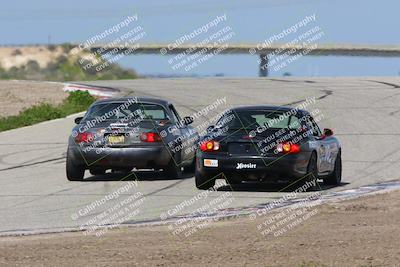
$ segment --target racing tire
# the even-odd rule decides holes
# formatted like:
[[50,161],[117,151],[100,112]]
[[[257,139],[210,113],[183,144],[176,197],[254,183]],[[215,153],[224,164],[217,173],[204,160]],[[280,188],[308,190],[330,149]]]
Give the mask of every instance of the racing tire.
[[201,175],[196,168],[195,173],[195,183],[197,188],[202,190],[206,190],[214,186],[215,186],[215,177],[205,175]]
[[242,183],[242,181],[234,177],[229,177],[225,176],[225,181],[226,179],[227,184],[232,185],[238,185]]
[[323,179],[325,185],[339,185],[341,184],[342,174],[342,165],[341,152],[339,151],[337,155],[335,160],[335,164],[333,172],[328,176]]
[[188,173],[191,173],[195,171],[196,160],[194,156],[192,163],[187,166],[184,167],[184,171]]
[[85,170],[86,169],[81,166],[74,164],[74,162],[68,157],[67,156],[66,165],[66,175],[68,180],[71,181],[82,181],[84,177]]
[[[176,179],[181,178],[182,176],[182,168],[180,164],[180,161],[177,160],[177,157],[174,156],[174,158],[171,158],[170,162],[168,164],[165,168],[164,171],[164,175],[169,178]],[[175,161],[174,159],[175,157]]]
[[318,191],[320,188],[318,182],[318,174],[317,159],[317,155],[314,151],[311,156],[307,167],[307,172],[305,180],[304,178],[302,184],[304,184],[308,182],[310,182],[313,184],[311,186],[307,188],[307,191]]

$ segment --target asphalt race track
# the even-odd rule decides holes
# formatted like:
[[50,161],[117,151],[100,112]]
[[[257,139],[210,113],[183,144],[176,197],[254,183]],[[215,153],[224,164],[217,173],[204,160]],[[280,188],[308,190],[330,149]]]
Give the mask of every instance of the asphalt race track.
[[[200,79],[143,79],[139,80],[92,82],[87,84],[107,86],[119,88],[122,95],[137,95],[156,96],[172,100],[182,116],[191,115],[220,99],[226,98],[226,105],[220,105],[196,121],[194,125],[200,125],[223,110],[232,106],[251,104],[296,105],[315,96],[316,103],[309,107],[319,109],[324,116],[320,125],[324,128],[332,128],[342,144],[343,170],[343,186],[331,188],[323,187],[322,194],[399,178],[400,146],[398,140],[400,133],[400,77],[372,78],[317,78],[241,79],[220,78]],[[171,180],[158,173],[145,172],[133,173],[128,177],[112,174],[95,177],[86,172],[87,182],[68,182],[65,176],[65,157],[67,138],[74,123],[71,117],[0,133],[0,234],[23,232],[54,231],[78,227],[94,216],[137,191],[146,196],[139,213],[130,221],[134,222],[159,220],[160,216],[201,192],[195,188],[193,174],[187,174],[184,179]],[[286,193],[279,192],[285,185],[263,186],[251,184],[238,186],[230,195],[231,200],[230,207],[243,207],[265,203],[279,198]],[[87,216],[75,216],[86,206],[124,186],[131,180],[138,179],[137,187],[119,197],[99,206]],[[219,191],[210,193],[209,198],[215,198],[230,190],[230,186],[222,186]],[[199,201],[193,205],[180,210],[176,214],[186,214],[203,204]]]

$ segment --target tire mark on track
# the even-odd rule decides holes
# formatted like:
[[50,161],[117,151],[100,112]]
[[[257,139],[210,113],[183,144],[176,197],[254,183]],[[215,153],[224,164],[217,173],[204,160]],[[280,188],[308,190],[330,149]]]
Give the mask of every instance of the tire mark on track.
[[[392,87],[394,89],[399,89],[400,87],[400,85],[392,83],[380,81],[371,80],[367,80],[367,81],[380,84],[386,85]],[[400,92],[394,94],[378,99],[375,103],[383,101],[387,99],[393,98],[394,97],[398,95],[400,95]],[[391,116],[399,112],[400,112],[400,109],[397,110],[389,113]]]
[[[186,180],[185,178],[174,183],[161,188],[155,190],[155,191],[145,194],[143,195],[146,197],[151,196],[158,193],[168,189],[172,188]],[[65,207],[57,209],[43,211],[39,213],[49,213],[54,212],[71,209],[72,208],[77,209],[93,203],[93,201],[77,206],[67,207]],[[83,195],[98,196],[104,196],[104,194],[62,194],[56,193],[57,195],[68,196],[79,196]],[[131,196],[131,194],[121,194],[121,196]],[[93,215],[94,217],[94,214],[90,214]]]
[[[104,196],[104,194],[58,194],[60,193],[71,190],[78,187],[74,187],[74,188],[65,189],[60,191],[49,194],[43,195],[32,195],[34,196],[38,196],[37,198],[29,201],[23,202],[11,207],[6,207],[9,208],[14,208],[14,207],[26,204],[35,202],[35,201],[44,199],[51,196],[60,195],[64,196],[67,195],[77,196],[84,195]],[[185,181],[187,179],[182,179],[174,183],[155,190],[152,192],[143,195],[145,196],[145,197],[153,195],[168,189],[172,188],[181,183]],[[90,204],[94,202],[92,201],[76,206],[64,207],[57,209],[48,210],[40,212],[41,214],[44,213],[48,213],[66,210],[71,209],[78,209]],[[121,194],[121,196],[130,196],[130,194]],[[20,196],[31,196],[29,195],[17,195]],[[0,196],[1,197],[3,197],[3,195]],[[94,214],[90,214],[93,215],[94,217]],[[110,193],[112,192],[111,190]]]
[[[31,152],[36,152],[45,150],[47,151],[51,149],[59,149],[59,147],[42,147],[38,148],[31,148],[26,150],[22,150],[14,151],[9,153],[3,154],[0,155],[0,164],[9,165],[11,165],[5,162],[4,163],[4,158],[14,155],[22,153]],[[20,162],[18,166],[22,165],[34,160],[35,159],[31,159],[23,162]],[[41,157],[36,157],[36,159],[42,158],[45,156],[39,156]]]
[[6,168],[0,169],[0,173],[1,171],[5,171],[15,169],[31,166],[37,165],[59,160],[64,159],[67,157],[65,156],[61,156],[63,157],[59,157],[50,159],[37,162],[25,164],[20,165],[16,166],[14,166]]
[[28,203],[32,203],[38,200],[44,199],[48,197],[49,196],[55,195],[61,192],[65,192],[70,190],[84,186],[84,184],[80,184],[80,185],[74,187],[66,188],[57,191],[49,194],[43,195],[38,196],[40,197],[31,200],[18,203],[15,204],[15,205],[3,208],[0,208],[0,210],[5,210],[14,208]]
[[63,142],[45,143],[37,142],[39,143],[14,143],[16,144],[10,143],[0,143],[0,146],[19,146],[24,145],[22,146],[31,145],[64,145],[67,143]]
[[325,94],[317,98],[317,100],[320,100],[325,98],[333,94],[333,91],[331,90],[325,89],[321,89],[323,90],[319,90],[321,91]]
[[298,83],[298,82],[311,83],[316,83],[316,81],[306,80],[291,80],[275,79],[271,78],[269,79],[270,81],[283,82],[289,83],[293,82]]
[[367,81],[377,83],[386,85],[390,86],[394,88],[400,88],[400,85],[392,83],[380,81],[371,80],[367,80]]

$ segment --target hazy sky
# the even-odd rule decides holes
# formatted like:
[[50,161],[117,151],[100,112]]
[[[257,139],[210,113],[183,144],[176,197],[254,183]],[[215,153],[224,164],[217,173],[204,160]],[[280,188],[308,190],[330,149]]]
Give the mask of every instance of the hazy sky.
[[[208,22],[218,15],[227,14],[227,20],[223,25],[231,27],[235,34],[229,42],[240,43],[252,43],[261,42],[289,27],[308,15],[316,14],[316,20],[313,25],[319,26],[324,31],[324,36],[316,42],[321,43],[390,44],[400,44],[400,19],[398,13],[400,9],[400,2],[396,0],[373,1],[369,0],[250,0],[235,1],[231,0],[209,1],[161,1],[157,0],[137,1],[111,1],[107,0],[85,1],[72,0],[63,2],[46,0],[28,1],[15,0],[3,2],[0,12],[1,28],[0,27],[1,44],[47,43],[49,38],[52,43],[71,42],[81,42],[121,21],[128,15],[137,14],[139,18],[135,25],[141,25],[146,33],[142,43],[170,42]],[[299,59],[280,71],[272,72],[272,76],[281,76],[284,71],[300,76],[400,75],[400,59],[396,58],[314,57],[307,56]],[[256,76],[258,72],[257,57],[248,55],[237,55],[229,56],[219,55],[208,60],[190,72],[174,71],[168,63],[169,57],[153,56],[128,56],[119,61],[125,66],[132,67],[141,74],[189,74],[210,75],[222,73],[228,76]]]

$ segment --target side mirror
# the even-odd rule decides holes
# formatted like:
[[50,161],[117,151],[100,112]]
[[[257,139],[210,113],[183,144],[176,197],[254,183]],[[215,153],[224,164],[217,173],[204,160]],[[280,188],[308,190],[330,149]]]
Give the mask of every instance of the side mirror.
[[76,119],[74,120],[76,124],[78,124],[82,121],[83,117],[76,117],[78,118],[74,118]]
[[328,136],[332,136],[334,134],[332,130],[327,128],[326,127],[323,131],[323,134],[328,137]]
[[194,119],[193,117],[187,116],[188,117],[184,117],[183,120],[185,125],[189,125],[189,124],[193,123]]
[[206,128],[207,132],[212,132],[214,130],[215,126],[214,125],[210,125],[212,126],[209,126]]

